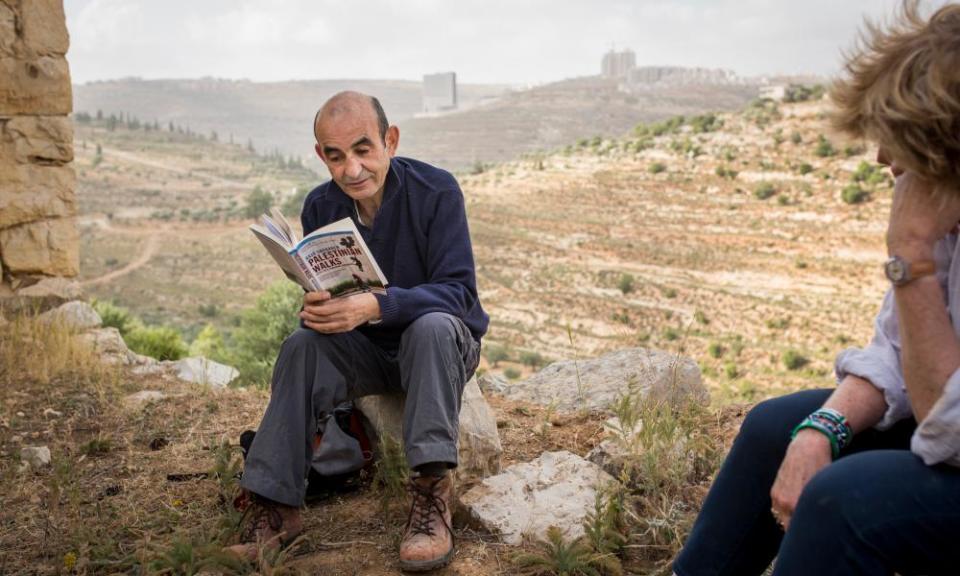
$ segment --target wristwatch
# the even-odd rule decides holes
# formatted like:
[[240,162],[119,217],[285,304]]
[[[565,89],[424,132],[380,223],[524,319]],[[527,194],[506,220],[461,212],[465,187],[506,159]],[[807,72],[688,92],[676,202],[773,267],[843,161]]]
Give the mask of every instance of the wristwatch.
[[895,286],[903,286],[918,278],[934,274],[936,270],[935,262],[932,260],[921,260],[912,263],[897,255],[893,255],[884,263],[884,272],[888,280]]

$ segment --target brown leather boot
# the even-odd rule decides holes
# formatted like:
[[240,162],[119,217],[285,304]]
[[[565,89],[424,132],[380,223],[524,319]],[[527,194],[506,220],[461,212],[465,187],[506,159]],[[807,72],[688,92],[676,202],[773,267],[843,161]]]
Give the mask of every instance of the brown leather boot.
[[454,553],[454,539],[451,522],[454,497],[454,489],[451,473],[441,477],[423,476],[411,480],[408,488],[412,496],[411,508],[404,536],[400,546],[400,566],[402,570],[417,572],[432,570],[443,566],[450,562]]
[[263,551],[277,550],[293,541],[304,530],[299,508],[284,505],[253,494],[252,494],[241,519],[241,530],[238,544],[225,548],[225,550],[254,563]]

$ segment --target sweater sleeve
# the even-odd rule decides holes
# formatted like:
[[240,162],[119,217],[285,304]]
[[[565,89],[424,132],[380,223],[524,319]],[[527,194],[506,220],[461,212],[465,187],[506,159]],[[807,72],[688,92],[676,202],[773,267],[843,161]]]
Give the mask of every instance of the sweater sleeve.
[[848,375],[852,375],[865,379],[883,392],[887,407],[886,411],[876,428],[882,430],[888,429],[896,422],[912,415],[912,409],[907,395],[900,362],[900,341],[896,307],[892,289],[885,296],[882,307],[875,320],[875,333],[869,345],[863,349],[849,348],[840,353],[836,359],[835,370],[838,382]]
[[474,261],[462,191],[457,187],[438,195],[438,199],[428,226],[426,237],[425,261],[428,278],[426,282],[417,286],[406,288],[390,286],[385,294],[376,294],[380,307],[382,325],[386,327],[406,325],[423,315],[432,312],[444,312],[460,318],[466,318],[471,310],[479,305]]

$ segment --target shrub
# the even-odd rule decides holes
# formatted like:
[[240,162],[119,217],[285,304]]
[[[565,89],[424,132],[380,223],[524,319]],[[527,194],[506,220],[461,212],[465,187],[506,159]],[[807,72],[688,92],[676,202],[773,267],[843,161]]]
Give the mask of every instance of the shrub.
[[815,155],[822,158],[834,156],[836,152],[831,142],[821,134],[818,137],[817,145],[814,151]]
[[544,363],[544,358],[539,352],[531,351],[525,351],[520,354],[520,362],[533,369],[536,369]]
[[800,175],[805,175],[810,173],[814,171],[814,167],[810,164],[805,162],[799,165],[797,170]]
[[790,140],[794,145],[798,145],[802,143],[802,137],[800,133],[796,131],[791,134]]
[[854,183],[844,187],[841,193],[841,197],[844,202],[851,205],[863,203],[869,198],[869,192],[861,189],[859,185]]
[[310,189],[308,186],[301,185],[301,186],[296,187],[293,193],[285,199],[281,207],[281,211],[285,216],[292,217],[298,217],[300,214],[306,197]]
[[719,165],[715,170],[715,174],[720,177],[726,179],[733,180],[737,178],[738,172],[732,169],[722,165]]
[[226,361],[227,357],[226,350],[222,336],[215,326],[211,324],[207,324],[200,332],[191,344],[189,350],[190,356],[201,356],[216,361]]
[[648,167],[648,171],[652,174],[658,174],[664,172],[667,168],[665,164],[658,162],[654,162]]
[[724,352],[724,347],[720,343],[716,342],[711,342],[708,346],[707,350],[709,355],[714,359],[718,359],[722,356]]
[[267,213],[273,205],[273,195],[264,190],[258,185],[250,193],[246,198],[246,204],[244,210],[245,216],[249,218],[257,218],[261,215]]
[[622,274],[618,282],[618,288],[623,294],[627,294],[633,291],[634,287],[634,283],[635,279],[631,274]]
[[135,352],[161,360],[178,360],[187,355],[188,350],[179,332],[172,328],[164,326],[152,326],[150,327],[139,327],[131,331],[124,339],[128,347]]
[[775,186],[769,182],[762,182],[755,188],[754,192],[754,196],[758,199],[765,200],[775,195],[777,191]]
[[268,385],[277,353],[283,341],[300,326],[298,312],[302,304],[303,292],[301,288],[292,282],[284,280],[271,285],[257,300],[253,308],[245,310],[240,317],[240,324],[234,335],[236,347],[231,357],[231,364],[240,371],[239,383],[245,385],[254,384],[264,386]]
[[484,348],[484,354],[488,362],[494,367],[498,366],[499,362],[504,361],[509,359],[509,353],[503,346],[492,344]]
[[104,327],[111,327],[115,328],[120,332],[121,336],[125,336],[140,323],[127,309],[117,306],[110,302],[94,300],[92,306],[100,316]]
[[504,370],[504,374],[509,380],[514,380],[520,377],[521,375],[520,371],[513,367],[509,367]]
[[788,349],[783,353],[782,358],[783,365],[790,371],[797,370],[805,366],[809,363],[810,360],[794,349]]
[[724,364],[723,370],[725,375],[728,379],[736,379],[739,375],[739,370],[736,364],[732,361]]

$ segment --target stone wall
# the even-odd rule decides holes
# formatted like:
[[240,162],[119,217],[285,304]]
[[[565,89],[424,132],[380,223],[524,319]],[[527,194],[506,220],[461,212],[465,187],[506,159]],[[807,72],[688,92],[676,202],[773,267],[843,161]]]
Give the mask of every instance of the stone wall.
[[73,277],[79,273],[79,241],[76,221],[75,176],[73,165],[73,127],[69,115],[72,109],[72,92],[68,65],[65,57],[69,42],[62,0],[0,0],[0,270],[2,277],[0,296],[49,276]]

